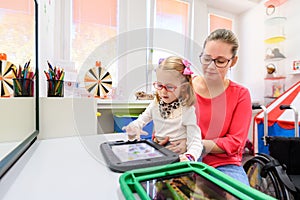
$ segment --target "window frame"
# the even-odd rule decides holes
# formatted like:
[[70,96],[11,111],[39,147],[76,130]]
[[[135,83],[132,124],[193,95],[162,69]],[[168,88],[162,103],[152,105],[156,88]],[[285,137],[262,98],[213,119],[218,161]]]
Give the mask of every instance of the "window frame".
[[[143,58],[138,58],[145,63],[146,67],[145,74],[144,73],[145,79],[146,91],[147,93],[152,91],[153,71],[153,67],[149,67],[157,63],[152,63],[152,57],[151,49],[153,46],[153,29],[150,27],[154,27],[155,5],[155,0],[148,0],[144,1],[136,0],[119,0],[118,3],[117,19],[118,23],[117,28],[117,36],[124,32],[140,28],[148,28],[147,39],[147,49]],[[56,18],[55,23],[58,28],[54,35],[54,46],[53,57],[57,60],[61,60],[74,65],[73,61],[71,57],[72,51],[72,26],[73,20],[72,13],[73,5],[73,0],[68,0],[56,2],[55,9]],[[189,4],[187,20],[187,34],[184,36],[190,40],[193,36],[193,24],[194,0],[179,0]],[[117,65],[117,70],[116,74],[117,82],[121,79],[123,74],[131,70],[131,60],[121,64],[123,64],[122,68]],[[131,10],[139,9],[143,14],[142,9],[146,9],[145,16],[141,16],[141,20],[134,24],[131,15],[135,15]],[[184,57],[188,58],[192,57],[192,44],[188,43],[185,46],[185,53]],[[126,88],[130,85],[123,84],[122,87]],[[117,87],[118,87],[118,84],[113,84]],[[59,34],[63,32],[63,36]]]
[[235,29],[235,17],[234,15],[229,13],[223,12],[222,11],[210,8],[209,7],[207,14],[208,25],[207,29],[209,34],[210,32],[211,23],[210,20],[210,16],[211,14],[223,18],[230,20],[231,20],[232,24],[231,30],[234,31]]
[[[152,59],[157,56],[153,56],[154,36],[154,31],[155,30],[150,27],[155,27],[156,15],[156,2],[159,0],[156,0],[152,1],[148,1],[149,3],[148,5],[149,7],[147,15],[147,24],[149,28],[148,34],[147,41],[148,46],[146,55],[147,69],[146,68],[147,83],[151,84],[147,84],[146,92],[151,93],[153,88],[151,82],[152,83],[155,76],[154,70],[153,66],[157,65],[157,59],[155,60]],[[186,28],[185,38],[192,38],[193,26],[193,7],[194,5],[192,0],[173,0],[187,3],[188,5],[188,12]],[[189,43],[190,40],[186,39],[186,43],[184,51],[185,55],[181,55],[186,58],[190,58],[192,54],[192,44]],[[183,33],[178,33],[181,34]]]

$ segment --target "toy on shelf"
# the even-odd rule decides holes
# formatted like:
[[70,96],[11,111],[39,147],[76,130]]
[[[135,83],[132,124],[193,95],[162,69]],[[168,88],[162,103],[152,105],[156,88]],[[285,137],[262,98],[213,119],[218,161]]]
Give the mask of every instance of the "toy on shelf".
[[265,2],[264,5],[268,8],[269,6],[270,9],[274,7],[274,8],[279,6],[287,1],[288,0],[269,0]]
[[296,73],[298,73],[296,72],[300,73],[300,60],[294,60],[293,63],[292,71]]
[[143,91],[139,91],[135,93],[136,99],[139,100],[153,100],[154,99],[154,95],[152,94],[148,94]]
[[266,65],[267,73],[266,78],[271,78],[276,77],[276,66],[272,63],[270,63]]
[[273,48],[275,49],[268,48],[266,51],[265,61],[279,61],[286,58],[280,51],[279,48]]
[[270,0],[265,3],[266,9],[266,13],[267,17],[265,21],[265,29],[266,27],[265,34],[265,43],[268,44],[274,44],[282,42],[286,40],[285,29],[285,24],[287,20],[287,18],[283,16],[281,16],[280,12],[275,13],[276,7],[278,7],[286,1],[287,0]]
[[4,53],[0,53],[0,60],[7,60],[7,55]]
[[264,3],[264,4],[266,8],[266,14],[267,16],[271,16],[271,15],[275,14],[276,8],[277,7],[278,7],[287,1],[288,0],[269,0]]
[[85,87],[90,94],[91,92],[94,96],[95,97],[100,98],[104,98],[104,99],[108,98],[108,95],[112,88],[112,78],[109,72],[102,67],[101,68],[101,63],[102,62],[98,61],[96,62],[96,66],[88,70],[85,75],[84,79]]
[[265,97],[273,98],[277,98],[278,97],[284,92],[285,92],[285,78],[287,77],[274,77],[270,78],[265,78]]

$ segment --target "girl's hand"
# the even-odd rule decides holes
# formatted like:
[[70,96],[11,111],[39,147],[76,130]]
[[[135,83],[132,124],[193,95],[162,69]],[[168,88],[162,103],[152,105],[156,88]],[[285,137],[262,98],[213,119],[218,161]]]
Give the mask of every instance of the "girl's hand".
[[140,128],[136,126],[132,125],[134,124],[130,124],[124,127],[122,127],[122,130],[126,132],[128,136],[128,140],[132,141],[133,140],[140,140],[140,135],[148,135],[148,133],[144,131]]
[[180,162],[190,161],[194,161],[193,155],[192,157],[190,154],[184,155],[186,154],[181,154],[180,156],[179,154]]

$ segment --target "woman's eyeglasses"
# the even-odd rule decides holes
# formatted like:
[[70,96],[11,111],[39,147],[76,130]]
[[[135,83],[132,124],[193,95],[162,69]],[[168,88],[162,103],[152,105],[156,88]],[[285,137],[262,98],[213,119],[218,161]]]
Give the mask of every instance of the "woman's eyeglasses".
[[200,63],[204,65],[208,65],[212,63],[210,62],[214,62],[215,66],[219,68],[223,68],[227,67],[228,64],[233,57],[229,59],[223,57],[219,57],[215,59],[213,59],[209,56],[208,55],[200,54],[199,59],[200,59]]
[[167,84],[165,85],[161,83],[156,81],[156,82],[153,83],[154,88],[158,90],[162,90],[163,88],[167,89],[165,90],[169,92],[174,92],[177,88],[178,87],[171,84]]

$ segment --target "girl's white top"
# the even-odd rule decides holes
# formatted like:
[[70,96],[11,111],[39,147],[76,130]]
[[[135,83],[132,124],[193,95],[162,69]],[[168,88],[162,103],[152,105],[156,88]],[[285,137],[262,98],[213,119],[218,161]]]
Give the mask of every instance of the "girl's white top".
[[188,106],[180,106],[177,110],[176,108],[166,120],[160,114],[158,101],[154,100],[149,105],[143,113],[139,116],[137,120],[131,122],[131,125],[137,126],[142,129],[146,125],[152,120],[153,120],[155,136],[159,142],[168,136],[170,142],[175,141],[181,139],[187,139],[186,146],[187,144],[187,152],[184,154],[190,154],[197,160],[201,155],[203,147],[200,128],[198,127],[196,117],[195,110],[195,106],[186,107]]

